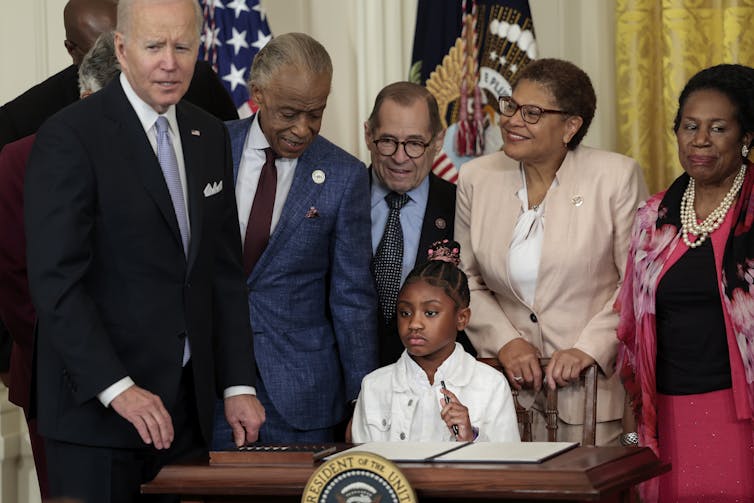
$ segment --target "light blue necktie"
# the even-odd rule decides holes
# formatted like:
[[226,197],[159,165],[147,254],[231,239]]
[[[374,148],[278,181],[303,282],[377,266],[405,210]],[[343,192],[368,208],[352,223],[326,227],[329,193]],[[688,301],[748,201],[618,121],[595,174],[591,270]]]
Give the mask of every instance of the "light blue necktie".
[[184,252],[187,257],[188,253],[189,232],[185,201],[179,173],[178,164],[174,148],[168,132],[169,128],[167,119],[163,116],[159,116],[156,121],[155,125],[157,132],[157,156],[171,197],[181,236]]
[[[185,255],[187,256],[188,250],[189,234],[186,208],[175,151],[168,132],[169,127],[167,119],[163,116],[158,116],[155,125],[157,132],[157,155],[171,198],[178,223]],[[184,348],[182,364],[184,367],[189,360],[191,354],[188,336],[184,340]]]

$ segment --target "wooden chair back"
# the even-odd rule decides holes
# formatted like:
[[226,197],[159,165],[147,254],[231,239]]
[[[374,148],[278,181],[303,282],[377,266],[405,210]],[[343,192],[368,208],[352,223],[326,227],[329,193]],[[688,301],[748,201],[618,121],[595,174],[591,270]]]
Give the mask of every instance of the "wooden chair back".
[[[597,364],[593,363],[582,372],[581,379],[584,383],[585,390],[583,434],[582,439],[582,446],[594,446],[596,442],[596,414],[597,392]],[[552,442],[557,441],[558,417],[558,389],[552,390],[545,384],[543,390],[545,397],[545,419],[547,431],[547,441]],[[521,440],[525,442],[532,442],[532,432],[533,412],[520,405],[518,398],[518,391],[511,385],[512,392],[518,421],[521,431]],[[496,358],[477,358],[482,362],[489,365],[503,373],[503,367]],[[543,371],[549,363],[550,358],[539,358]]]

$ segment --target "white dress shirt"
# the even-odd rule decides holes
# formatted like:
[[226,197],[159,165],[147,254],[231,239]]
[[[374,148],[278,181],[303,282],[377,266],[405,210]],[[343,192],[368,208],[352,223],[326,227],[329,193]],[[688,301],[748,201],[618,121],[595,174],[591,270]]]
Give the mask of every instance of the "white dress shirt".
[[[264,149],[270,146],[259,124],[259,114],[256,114],[252,122],[249,133],[246,139],[236,179],[235,191],[237,203],[241,241],[244,241],[251,209],[256,192],[262,168],[266,160]],[[277,171],[277,183],[270,230],[271,236],[280,218],[286,200],[292,184],[297,163],[297,159],[277,158],[275,164]]]

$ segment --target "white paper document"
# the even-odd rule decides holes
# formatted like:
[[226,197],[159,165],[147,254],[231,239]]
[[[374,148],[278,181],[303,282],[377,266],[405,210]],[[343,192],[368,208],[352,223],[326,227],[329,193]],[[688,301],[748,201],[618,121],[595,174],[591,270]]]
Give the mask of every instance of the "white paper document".
[[510,443],[484,442],[475,443],[437,442],[371,442],[362,444],[328,457],[327,459],[355,452],[367,452],[379,455],[394,462],[418,462],[422,463],[433,462],[442,463],[446,462],[459,463],[538,463],[578,446],[578,443],[568,442],[532,442]]
[[445,462],[494,463],[539,463],[577,446],[576,442],[531,442],[509,443],[480,442],[466,445],[460,449],[449,452],[433,458],[431,462]]
[[338,453],[330,457],[357,452],[367,452],[379,455],[389,460],[397,462],[429,462],[435,457],[462,447],[468,443],[450,442],[368,442]]

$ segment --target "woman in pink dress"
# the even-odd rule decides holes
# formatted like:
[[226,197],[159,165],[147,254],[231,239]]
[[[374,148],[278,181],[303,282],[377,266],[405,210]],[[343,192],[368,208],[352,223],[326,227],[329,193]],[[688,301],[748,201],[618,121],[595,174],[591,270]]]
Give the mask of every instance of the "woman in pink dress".
[[652,197],[638,211],[634,225],[624,283],[616,305],[620,311],[618,364],[636,419],[639,444],[651,447],[663,460],[672,463],[672,471],[641,486],[642,501],[754,501],[754,450],[753,445],[754,385],[754,172],[747,156],[754,140],[754,69],[739,65],[721,65],[703,70],[690,79],[681,94],[674,124],[680,162],[685,172],[667,190]]

